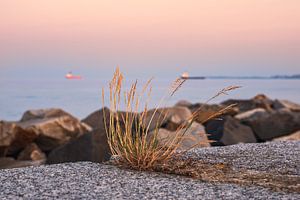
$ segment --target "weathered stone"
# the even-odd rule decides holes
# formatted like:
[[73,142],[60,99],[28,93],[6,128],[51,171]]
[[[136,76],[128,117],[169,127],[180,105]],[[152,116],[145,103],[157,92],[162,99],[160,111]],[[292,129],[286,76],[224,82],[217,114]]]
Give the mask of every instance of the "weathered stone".
[[300,141],[300,130],[296,132],[289,135],[276,138],[275,138],[271,141]]
[[[78,137],[91,129],[87,124],[81,123],[78,119],[74,117],[69,114],[64,114],[65,112],[59,109],[48,109],[44,110],[28,111],[25,113],[31,113],[23,116],[23,121],[17,124],[27,131],[34,132],[37,136],[35,143],[44,151],[49,151],[68,142],[70,140]],[[24,119],[31,119],[25,122]],[[61,116],[58,114],[63,114]]]
[[265,109],[261,108],[255,108],[257,109],[250,110],[239,114],[235,116],[235,118],[243,121],[251,118],[254,119],[258,120],[259,119],[266,115],[268,113]]
[[56,108],[51,108],[49,109],[45,109],[29,110],[24,113],[20,121],[22,122],[37,119],[54,118],[60,117],[63,116],[68,116],[73,117],[70,114],[60,109]]
[[275,111],[267,111],[263,109],[255,109],[235,116],[238,119],[243,123],[251,127],[254,132],[260,139],[265,141],[270,140],[274,138],[290,134],[300,129],[300,112],[292,112],[287,109],[282,109]]
[[0,158],[5,156],[7,151],[7,147],[5,146],[0,146]]
[[[178,126],[187,122],[191,119],[192,114],[190,110],[188,108],[184,107],[173,107],[169,108],[164,108],[158,109],[156,112],[154,109],[147,112],[144,122],[143,122],[146,127],[149,125],[149,130],[151,131],[157,128],[163,127],[168,129],[171,130],[176,130]],[[167,124],[170,123],[169,125]]]
[[[197,113],[196,116],[196,121],[200,123],[204,123],[213,115],[226,107],[227,106],[215,104],[195,104],[191,109],[193,113]],[[232,108],[222,115],[234,115],[238,113],[238,110],[234,108]]]
[[291,110],[289,111],[300,112],[300,105],[290,101],[286,100],[275,100],[273,105],[274,109],[278,109],[276,110],[284,108]]
[[30,143],[32,144],[29,144],[22,150],[18,156],[17,160],[34,160],[32,161],[41,160],[46,160],[46,156],[35,143]]
[[[182,135],[186,130],[184,137],[180,144],[179,149],[180,150],[187,150],[193,147],[209,147],[210,145],[206,135],[205,129],[201,124],[194,122],[187,130],[183,129],[179,131],[170,131],[164,128],[158,129],[157,137],[161,145],[170,145],[176,136]],[[149,133],[149,140],[155,133],[155,131],[153,131]]]
[[[104,121],[106,120],[108,124],[109,122],[109,117],[110,111],[107,107],[103,107],[105,108],[99,110],[92,113],[81,121],[88,125],[94,129],[96,129],[104,127]],[[106,116],[106,118],[103,117]],[[104,109],[104,113],[103,111]]]
[[193,109],[192,108],[192,112],[199,112],[198,120],[199,120],[203,119],[204,120],[212,114],[217,112],[223,108],[223,107],[217,104],[198,104],[198,106],[195,105]]
[[25,130],[14,123],[1,121],[0,124],[0,156],[4,156],[8,155],[11,156],[15,156],[18,151],[19,151],[34,140],[37,136],[34,132]]
[[104,128],[100,128],[92,131],[83,135],[76,139],[52,151],[48,156],[47,163],[52,164],[65,162],[88,161],[97,162],[101,162],[109,160],[111,153],[107,141],[107,137]]
[[[110,120],[110,111],[107,107],[103,107],[105,108],[99,110],[92,113],[84,119],[83,118],[82,122],[88,125],[94,129],[99,129],[105,128],[105,122],[106,124],[106,128],[109,128]],[[135,120],[138,118],[139,114],[139,113],[128,112],[128,116],[127,113],[127,112],[122,111],[118,111],[118,112],[113,114],[115,122],[116,122],[118,118],[119,122],[119,124],[123,130],[125,127],[125,121],[127,117],[128,119],[126,120],[131,121],[132,118],[136,118]],[[135,130],[135,123],[132,123],[132,129]]]
[[266,96],[261,94],[260,94],[251,99],[244,100],[238,99],[230,99],[223,102],[220,104],[227,106],[231,104],[237,104],[237,108],[239,109],[239,112],[243,112],[251,110],[258,108],[262,108],[268,110],[272,110],[273,105],[273,101]]
[[13,130],[16,125],[13,123],[6,122],[2,121],[0,121],[0,146],[9,146],[12,142],[14,138],[14,135],[12,134]]
[[186,107],[188,108],[194,105],[190,102],[185,100],[182,100],[178,102],[174,105],[177,107]]
[[6,155],[7,151],[8,148],[13,141],[15,137],[15,135],[13,131],[15,125],[12,123],[7,123],[3,121],[0,121],[0,157],[2,157]]
[[250,127],[246,126],[242,124],[237,120],[230,116],[226,116],[221,120],[213,120],[209,121],[206,125],[206,130],[209,139],[214,141],[216,141],[211,144],[215,146],[224,145],[229,145],[241,143],[253,143],[257,142],[256,138]]
[[180,124],[184,123],[190,120],[192,115],[191,111],[187,108],[181,107],[171,107],[173,108],[169,108],[165,111],[167,114],[167,118],[171,121],[175,123]]
[[166,124],[168,120],[163,114],[160,109],[157,110],[153,109],[147,112],[144,117],[143,124],[144,127],[147,128],[149,127],[149,131],[151,131],[162,126],[162,125],[166,125]]

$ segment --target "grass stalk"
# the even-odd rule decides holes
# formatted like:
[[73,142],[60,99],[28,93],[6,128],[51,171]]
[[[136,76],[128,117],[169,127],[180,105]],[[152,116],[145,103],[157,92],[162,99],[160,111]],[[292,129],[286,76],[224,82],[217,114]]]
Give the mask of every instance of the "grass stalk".
[[[185,134],[188,130],[201,110],[202,106],[194,112],[188,122],[183,124],[178,127],[173,138],[167,141],[163,145],[159,141],[158,134],[161,124],[160,122],[165,120],[169,114],[169,109],[160,110],[161,105],[172,97],[182,86],[186,80],[176,79],[168,91],[159,102],[157,107],[150,113],[148,109],[148,105],[152,92],[152,85],[151,87],[152,78],[148,80],[140,92],[137,91],[138,82],[136,81],[133,83],[128,91],[124,91],[124,100],[122,100],[122,89],[124,78],[118,67],[117,68],[109,85],[109,101],[110,105],[109,113],[105,113],[105,109],[103,109],[105,129],[107,134],[107,139],[112,155],[118,156],[118,160],[119,164],[125,165],[138,170],[146,170],[153,169],[155,165],[165,163],[176,154],[182,140],[186,138]],[[234,105],[229,105],[208,117],[205,121],[218,117],[234,107]],[[207,103],[213,99],[225,94],[229,91],[239,88],[238,86],[232,86],[223,89],[220,91],[206,102]],[[139,109],[142,101],[142,99],[146,95],[145,103],[142,112],[139,114]],[[125,102],[125,113],[119,112],[121,101]],[[158,115],[154,130],[150,130],[150,126],[154,121],[154,119]],[[102,89],[102,99],[104,105],[104,90]],[[197,146],[196,144],[193,148]]]

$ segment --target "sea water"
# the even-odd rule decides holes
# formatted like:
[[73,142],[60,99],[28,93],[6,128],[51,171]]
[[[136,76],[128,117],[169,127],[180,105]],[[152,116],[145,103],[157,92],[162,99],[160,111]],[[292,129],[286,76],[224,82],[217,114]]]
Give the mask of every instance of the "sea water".
[[[35,79],[27,80],[0,80],[0,120],[19,120],[24,112],[30,109],[53,108],[61,108],[75,116],[81,119],[85,117],[92,112],[103,107],[101,91],[105,87],[105,105],[109,107],[108,100],[108,88],[109,80],[84,79],[82,80],[67,80],[62,78],[55,80],[39,80]],[[187,80],[184,84],[172,98],[164,102],[161,106],[169,106],[173,105],[180,100],[187,100],[193,103],[204,102],[225,86],[236,85],[243,86],[240,89],[230,92],[229,95],[220,97],[212,101],[212,103],[218,103],[230,98],[235,99],[244,99],[251,98],[258,94],[264,94],[273,99],[287,99],[300,104],[300,80],[254,79],[250,80],[246,79],[205,79],[203,80]],[[172,83],[172,79],[158,79],[153,81],[153,88],[149,107],[155,107],[166,93]],[[135,80],[129,80],[124,83],[124,88],[128,90],[130,83]],[[143,79],[139,88],[146,82]],[[142,104],[146,101],[142,99]]]

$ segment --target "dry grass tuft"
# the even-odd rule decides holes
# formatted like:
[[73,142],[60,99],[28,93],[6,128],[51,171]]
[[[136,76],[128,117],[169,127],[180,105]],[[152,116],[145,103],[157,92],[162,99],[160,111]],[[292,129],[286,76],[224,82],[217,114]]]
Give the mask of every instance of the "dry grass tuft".
[[[155,115],[159,114],[159,118],[164,119],[168,114],[168,112],[158,113],[158,110],[162,104],[174,95],[180,88],[186,80],[180,79],[175,80],[167,93],[161,100],[153,112],[148,112],[148,105],[152,90],[151,83],[152,79],[149,79],[143,88],[140,93],[137,90],[137,80],[133,83],[128,91],[122,91],[123,76],[118,67],[117,68],[109,85],[110,99],[110,112],[105,114],[105,110],[103,110],[105,117],[104,117],[109,147],[113,155],[118,157],[117,162],[120,164],[139,170],[147,170],[152,169],[159,164],[160,165],[166,162],[176,154],[181,142],[185,137],[185,133],[195,120],[195,118],[201,109],[196,110],[188,122],[178,127],[176,131],[175,137],[169,140],[162,145],[159,143],[158,138],[159,122],[157,123],[153,134],[149,134],[150,130],[150,126],[154,119]],[[225,94],[229,91],[239,88],[238,86],[232,86],[223,89],[210,99],[206,103],[219,96]],[[216,117],[224,113],[233,107],[235,105],[230,105],[208,117],[206,121]],[[120,115],[119,109],[121,103],[125,103],[126,108],[124,113]],[[143,111],[139,113],[141,101],[144,96],[147,96],[143,107]],[[104,103],[104,90],[103,88],[102,93],[103,105]],[[124,94],[124,100],[121,99]],[[150,113],[150,116],[146,116]]]

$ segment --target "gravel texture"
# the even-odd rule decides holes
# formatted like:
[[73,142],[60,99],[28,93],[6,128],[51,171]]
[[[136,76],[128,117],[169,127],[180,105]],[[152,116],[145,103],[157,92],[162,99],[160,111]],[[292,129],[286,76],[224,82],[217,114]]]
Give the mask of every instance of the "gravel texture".
[[[190,178],[151,172],[142,172],[120,169],[114,166],[85,162],[78,163],[69,163],[45,166],[0,170],[0,199],[53,199],[57,198],[62,199],[300,199],[300,193],[291,193],[275,192],[267,188],[256,186],[243,186],[232,184],[220,184],[204,182]],[[222,161],[230,161],[234,166],[248,169],[252,169],[272,171],[282,173],[288,171],[289,173],[299,175],[299,142],[289,142],[285,143],[273,143],[242,145],[204,149],[198,150],[191,152],[188,156],[197,156],[202,159],[207,159],[213,162]]]
[[245,169],[261,171],[271,173],[281,174],[296,175],[300,175],[300,141],[290,141],[288,142],[280,142],[258,143],[244,144],[221,147],[207,148],[199,148],[189,152],[186,156],[187,158],[191,158],[211,163],[226,163],[230,164],[233,168],[238,169]]

